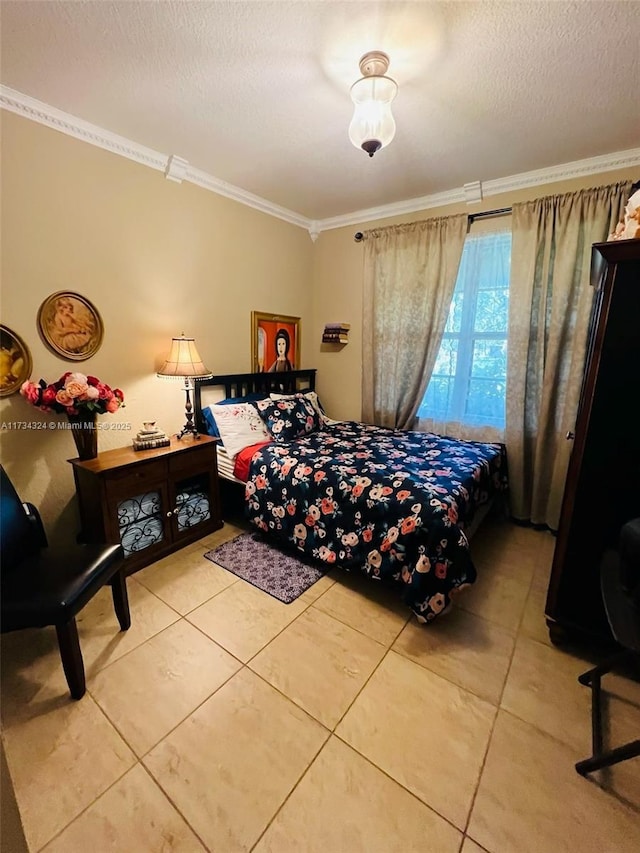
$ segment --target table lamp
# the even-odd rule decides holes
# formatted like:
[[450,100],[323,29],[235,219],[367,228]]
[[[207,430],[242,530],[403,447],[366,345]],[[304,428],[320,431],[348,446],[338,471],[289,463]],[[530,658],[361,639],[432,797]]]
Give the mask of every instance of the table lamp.
[[177,435],[178,440],[190,432],[196,439],[200,437],[197,429],[193,422],[193,410],[190,393],[194,387],[194,380],[210,378],[213,374],[203,363],[195,345],[194,338],[186,337],[183,332],[180,337],[173,337],[169,354],[165,362],[157,372],[159,378],[184,379],[184,387],[186,394],[186,422],[182,430]]

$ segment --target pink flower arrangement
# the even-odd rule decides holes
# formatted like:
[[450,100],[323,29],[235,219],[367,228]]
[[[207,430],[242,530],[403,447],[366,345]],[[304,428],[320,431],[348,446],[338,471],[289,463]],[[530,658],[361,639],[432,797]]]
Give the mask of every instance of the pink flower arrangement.
[[42,379],[36,384],[30,381],[25,381],[20,388],[20,394],[30,403],[45,412],[53,411],[70,415],[78,415],[85,412],[93,412],[100,414],[115,412],[120,406],[124,406],[124,395],[120,389],[113,389],[95,377],[75,372],[67,372],[56,382],[48,384]]

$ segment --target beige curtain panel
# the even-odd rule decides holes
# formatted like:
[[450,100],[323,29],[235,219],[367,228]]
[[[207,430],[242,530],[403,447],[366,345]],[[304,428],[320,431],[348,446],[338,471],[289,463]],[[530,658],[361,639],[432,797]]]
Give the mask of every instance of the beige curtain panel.
[[364,232],[364,266],[362,419],[366,422],[393,428],[408,429],[413,428],[416,412],[424,394],[433,369],[446,323],[467,231],[467,215],[461,214]]
[[594,242],[604,242],[621,217],[632,183],[624,182],[513,205],[507,388],[506,434],[512,513],[514,517],[557,529],[571,448],[565,434],[574,429],[584,368],[589,321],[594,291],[590,284],[591,249]]

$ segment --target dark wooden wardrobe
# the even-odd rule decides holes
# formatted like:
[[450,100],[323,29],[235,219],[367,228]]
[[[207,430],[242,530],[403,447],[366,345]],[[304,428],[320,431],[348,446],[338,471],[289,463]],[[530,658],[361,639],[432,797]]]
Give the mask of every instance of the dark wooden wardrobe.
[[640,516],[640,239],[595,244],[593,248],[593,274],[597,288],[590,327],[588,349],[579,407],[574,431],[566,437],[574,442],[568,470],[546,605],[547,623],[552,641],[560,642],[572,636],[609,640],[611,636],[602,602],[600,588],[600,563],[605,549],[616,547],[621,526],[624,522]]

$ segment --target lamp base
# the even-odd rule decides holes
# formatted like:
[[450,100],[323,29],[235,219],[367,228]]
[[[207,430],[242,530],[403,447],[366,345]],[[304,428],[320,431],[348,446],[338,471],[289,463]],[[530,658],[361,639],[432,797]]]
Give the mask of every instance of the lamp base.
[[182,430],[176,435],[176,439],[181,439],[185,434],[190,434],[197,440],[201,439],[201,435],[193,423],[186,423]]
[[185,434],[191,434],[196,439],[200,439],[200,434],[193,422],[193,409],[191,401],[190,392],[193,388],[193,381],[189,378],[185,378],[185,383],[186,401],[185,408],[186,422],[183,428],[177,435],[177,439],[181,439]]

